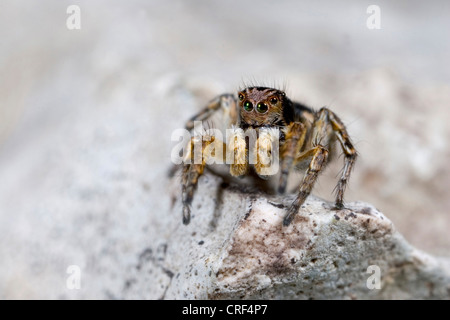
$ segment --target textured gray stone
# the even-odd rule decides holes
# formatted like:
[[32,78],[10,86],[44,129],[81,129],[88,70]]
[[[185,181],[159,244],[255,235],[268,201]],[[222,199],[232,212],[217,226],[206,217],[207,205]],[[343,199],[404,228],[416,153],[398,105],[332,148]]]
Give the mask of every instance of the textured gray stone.
[[[448,261],[434,258],[410,246],[395,229],[391,221],[374,207],[366,203],[356,202],[347,204],[346,209],[334,211],[330,204],[314,197],[309,197],[290,227],[281,227],[286,207],[293,200],[293,196],[272,196],[234,184],[223,183],[221,179],[210,173],[200,179],[200,185],[193,204],[193,216],[190,226],[181,225],[181,204],[177,201],[172,210],[175,228],[165,243],[154,251],[149,250],[141,255],[138,267],[128,281],[130,285],[124,292],[124,298],[141,297],[145,291],[161,298],[214,299],[429,299],[448,299],[450,290],[450,272]],[[377,266],[380,270],[381,289],[369,289],[367,283],[373,272],[368,271],[368,266]],[[148,272],[159,268],[160,288],[148,286],[154,281],[154,275]],[[173,179],[170,193],[179,194],[179,180]]]
[[[413,5],[384,3],[382,11],[391,16],[381,30],[366,29],[366,6],[355,0],[346,5],[329,1],[303,5],[298,1],[285,1],[284,5],[265,0],[257,8],[250,2],[229,3],[222,1],[199,2],[138,0],[130,2],[81,1],[82,30],[66,29],[67,2],[48,0],[35,7],[27,1],[3,1],[0,13],[0,144],[0,298],[69,299],[204,297],[228,297],[240,290],[230,288],[233,278],[228,275],[234,257],[227,252],[252,199],[254,212],[243,222],[249,224],[262,208],[278,209],[264,204],[266,196],[234,187],[220,188],[221,180],[209,175],[202,178],[194,204],[194,218],[187,228],[181,224],[178,181],[166,178],[172,144],[171,134],[218,93],[234,92],[242,79],[270,85],[287,81],[287,95],[316,109],[328,104],[345,122],[360,154],[345,199],[371,202],[386,214],[409,243],[435,255],[449,256],[450,172],[448,162],[450,147],[449,68],[445,68],[450,52],[438,30],[449,30],[450,21],[445,10],[421,1]],[[387,291],[393,279],[408,279],[391,297],[426,296],[427,291],[445,293],[445,261],[429,257],[405,245],[404,257],[418,256],[424,265],[406,264],[404,268],[383,269],[383,292]],[[260,295],[285,289],[274,272],[268,272],[269,278],[260,275],[273,259],[260,269],[254,269],[255,277],[237,273],[240,282],[265,287]],[[335,160],[322,175],[313,193],[328,200],[343,162]],[[66,286],[67,268],[73,264],[81,268],[81,289],[72,291]],[[281,255],[278,266],[297,251],[299,260],[291,269],[309,261],[297,248]],[[323,209],[321,214],[306,215],[310,220],[337,214]],[[389,295],[375,290],[367,292],[361,279],[362,292],[383,298]],[[335,286],[341,288],[356,277],[344,275]],[[283,281],[299,286],[293,270],[288,268],[289,277]],[[368,242],[356,242],[371,249],[363,254],[382,254]],[[269,12],[284,19],[261,24]],[[365,261],[355,274],[364,279],[366,266],[374,261]],[[289,199],[271,198],[271,202],[289,204]],[[335,226],[357,220],[343,217]],[[320,267],[322,255],[310,256]],[[404,241],[395,237],[391,240],[400,248]],[[303,224],[300,230],[309,236],[311,231]],[[249,287],[248,296],[259,294]],[[240,252],[241,261],[251,261]],[[319,200],[310,197],[309,206]],[[250,10],[256,19],[247,19]],[[421,32],[411,32],[419,24]],[[251,251],[262,255],[259,247]]]

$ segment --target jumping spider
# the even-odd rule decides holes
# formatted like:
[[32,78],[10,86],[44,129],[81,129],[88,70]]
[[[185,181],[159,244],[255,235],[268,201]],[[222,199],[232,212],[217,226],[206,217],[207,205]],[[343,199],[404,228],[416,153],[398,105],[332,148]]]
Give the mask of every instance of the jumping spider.
[[[297,196],[290,206],[283,221],[284,227],[289,225],[310,193],[318,176],[334,153],[333,145],[338,140],[344,154],[344,165],[341,176],[336,187],[335,209],[342,209],[344,192],[357,156],[357,153],[351,141],[344,125],[337,115],[324,106],[317,112],[304,105],[290,100],[283,91],[267,87],[253,86],[244,89],[238,92],[237,97],[231,94],[224,94],[217,97],[207,105],[204,109],[189,120],[186,125],[186,129],[190,130],[194,129],[194,121],[206,121],[219,112],[222,116],[222,122],[228,128],[247,130],[252,129],[259,133],[265,129],[279,129],[279,167],[280,171],[278,189],[281,194],[285,192],[288,177],[291,169],[307,169],[299,188]],[[203,173],[207,160],[204,151],[208,147],[208,142],[202,142],[202,160],[197,164],[184,163],[182,174],[183,223],[187,225],[190,221],[191,203],[200,177]],[[234,144],[231,151],[236,156],[241,158],[241,162],[234,164],[230,164],[230,175],[235,176],[247,175],[252,169],[256,174],[265,178],[261,173],[264,166],[258,162],[253,165],[249,164],[248,157],[248,140],[242,140],[244,144],[244,152],[239,152]],[[190,140],[190,150],[193,149],[195,137]],[[231,148],[223,142],[225,150]],[[193,153],[189,152],[187,156],[193,158]]]

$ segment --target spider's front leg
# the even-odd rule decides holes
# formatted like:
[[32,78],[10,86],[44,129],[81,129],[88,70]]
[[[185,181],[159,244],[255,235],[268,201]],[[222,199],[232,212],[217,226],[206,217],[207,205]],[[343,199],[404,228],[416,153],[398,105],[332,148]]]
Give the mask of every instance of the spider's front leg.
[[191,206],[194,194],[197,188],[199,178],[204,173],[204,169],[209,159],[220,157],[220,155],[223,151],[223,142],[219,141],[215,136],[201,136],[194,136],[190,141],[184,161],[182,176],[182,184],[183,224],[189,224],[191,215]]
[[317,145],[317,146],[301,154],[296,160],[297,163],[312,156],[311,162],[310,162],[308,170],[306,172],[300,187],[299,193],[289,208],[288,213],[285,217],[283,221],[283,226],[288,226],[292,221],[295,216],[298,212],[301,206],[309,195],[317,179],[318,175],[325,165],[327,161],[328,157],[328,150],[321,145]]
[[[223,112],[224,124],[226,126],[236,123],[238,118],[237,103],[235,97],[231,94],[222,94],[214,99],[205,107],[199,112],[193,116],[186,122],[185,127],[187,130],[192,131],[194,128],[197,121],[201,122],[209,120],[212,116],[221,110]],[[168,177],[173,177],[179,168],[179,165],[173,165],[170,169],[168,173]]]
[[278,188],[278,192],[282,194],[284,193],[287,185],[288,178],[290,171],[293,167],[294,161],[299,153],[302,146],[304,142],[306,134],[306,129],[304,124],[300,122],[295,122],[289,125],[288,124],[285,134],[285,141],[281,149],[280,156],[281,161],[280,166],[281,174]]
[[283,223],[286,227],[289,225],[310,193],[319,173],[325,167],[328,157],[328,150],[323,146],[319,144],[323,143],[326,147],[333,139],[327,131],[331,127],[332,133],[339,141],[344,152],[345,157],[344,164],[344,168],[340,179],[336,187],[337,191],[335,206],[338,209],[343,208],[343,197],[346,186],[357,155],[349,136],[343,123],[333,112],[326,108],[322,108],[316,115],[313,125],[313,132],[312,137],[318,141],[316,146],[312,149],[301,154],[295,161],[299,162],[312,156],[311,162],[302,182],[298,195],[288,210],[288,213],[284,219]]

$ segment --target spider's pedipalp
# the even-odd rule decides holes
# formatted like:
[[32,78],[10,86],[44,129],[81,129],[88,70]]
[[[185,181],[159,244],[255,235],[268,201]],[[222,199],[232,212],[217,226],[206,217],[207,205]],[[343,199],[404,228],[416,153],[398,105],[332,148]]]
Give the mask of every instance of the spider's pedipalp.
[[232,127],[229,131],[229,135],[227,137],[227,163],[230,164],[230,174],[236,177],[241,176],[246,174],[248,170],[248,152],[246,140],[244,131],[240,128],[236,127]]
[[259,130],[259,135],[256,141],[253,152],[256,156],[256,162],[254,165],[255,171],[260,178],[267,179],[278,171],[279,157],[279,145],[280,133],[278,128],[273,128],[267,127]]

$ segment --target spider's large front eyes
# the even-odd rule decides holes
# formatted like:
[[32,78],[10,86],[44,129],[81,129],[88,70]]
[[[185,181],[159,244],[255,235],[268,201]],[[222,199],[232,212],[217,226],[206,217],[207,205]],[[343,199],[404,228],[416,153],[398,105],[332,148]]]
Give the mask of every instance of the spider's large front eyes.
[[253,109],[253,104],[249,101],[245,101],[243,105],[245,111],[249,112],[250,111]]
[[256,109],[259,113],[263,113],[267,112],[268,108],[267,104],[263,103],[258,103]]

